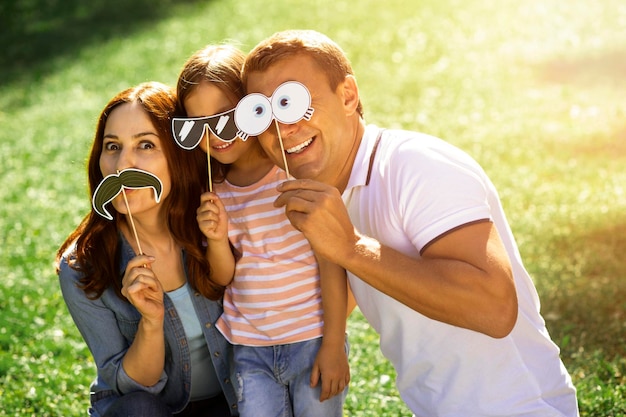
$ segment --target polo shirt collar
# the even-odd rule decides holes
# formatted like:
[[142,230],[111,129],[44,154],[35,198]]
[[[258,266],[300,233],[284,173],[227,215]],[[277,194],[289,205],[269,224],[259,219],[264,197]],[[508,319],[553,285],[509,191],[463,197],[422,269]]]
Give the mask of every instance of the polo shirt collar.
[[366,126],[353,166],[350,178],[344,192],[349,192],[349,190],[355,187],[367,185],[368,176],[372,168],[370,164],[370,160],[373,152],[375,152],[375,148],[380,131],[380,128],[375,125],[371,124]]

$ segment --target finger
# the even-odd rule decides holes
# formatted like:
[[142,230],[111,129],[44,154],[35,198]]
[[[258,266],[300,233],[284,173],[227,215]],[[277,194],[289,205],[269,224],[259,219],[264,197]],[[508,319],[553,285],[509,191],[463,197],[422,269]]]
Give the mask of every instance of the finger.
[[336,395],[338,395],[342,393],[345,390],[346,386],[342,381],[338,381],[338,383]]
[[126,268],[128,270],[134,268],[140,267],[144,267],[151,264],[156,260],[153,256],[142,254],[144,255],[140,255],[136,256],[129,261]]
[[225,211],[225,207],[222,201],[217,194],[213,193],[209,193],[213,196],[211,201],[212,201],[215,206],[217,207],[219,213],[220,212]]
[[319,191],[301,190],[293,190],[284,192],[278,196],[274,203],[274,207],[279,207],[286,206],[288,210],[303,211],[308,211],[310,204],[315,202],[321,196]]
[[143,296],[150,298],[155,298],[154,295],[160,293],[157,286],[155,285],[154,281],[152,282],[144,281],[139,279],[134,282],[127,288],[127,292],[130,297],[137,294],[142,293]]
[[151,262],[146,262],[139,265],[136,265],[131,268],[127,267],[126,272],[122,280],[122,284],[129,283],[135,280],[138,275],[144,274],[151,270]]
[[217,194],[212,192],[206,192],[202,194],[200,198],[201,199],[201,203],[208,202],[214,202],[219,201],[219,198]]
[[337,395],[342,391],[340,379],[339,381],[338,379],[333,381],[332,380],[330,397]]
[[321,391],[319,399],[321,401],[323,401],[331,397],[332,387],[332,381],[327,381],[323,378],[322,377]]
[[138,280],[134,280],[130,285],[125,288],[125,291],[127,295],[127,298],[133,298],[133,296],[146,290],[150,290],[150,287],[146,284]]
[[224,204],[216,193],[210,192],[206,192],[201,195],[200,204],[201,207],[210,207],[211,210],[217,212],[217,213],[221,212],[225,210]]
[[288,211],[286,214],[287,218],[295,229],[306,235],[305,231],[308,231],[307,224],[309,224],[309,218],[307,214],[301,212],[293,211]]
[[196,217],[198,222],[212,221],[217,223],[219,219],[218,215],[215,213],[211,211],[201,211],[203,212],[198,212]]
[[124,286],[129,287],[136,283],[143,282],[143,283],[152,282],[156,282],[156,278],[153,273],[151,269],[138,267],[133,269],[133,271],[123,283]]
[[214,203],[210,202],[204,202],[198,207],[196,212],[197,214],[198,215],[212,213],[216,216],[218,215],[219,211],[219,209]]
[[162,299],[162,291],[160,285],[158,281],[155,277],[151,277],[146,275],[139,275],[129,286],[125,287],[125,291],[129,300],[140,294],[141,297],[152,299]]
[[217,229],[216,225],[213,223],[206,223],[202,222],[204,223],[199,223],[199,227],[200,231],[204,234],[205,237],[211,240],[215,239],[218,235],[216,228]]
[[344,391],[345,387],[346,386],[341,383],[339,383],[338,387],[337,385],[337,390],[334,395],[342,395],[340,394]]
[[198,223],[201,229],[207,229],[212,230],[216,228],[217,222],[218,221],[208,219],[202,220],[204,219],[198,219]]
[[132,305],[136,307],[142,316],[146,315],[153,316],[157,311],[153,309],[155,305],[163,306],[163,293],[148,283],[140,282],[136,282],[127,289],[127,298]]
[[326,184],[316,181],[309,179],[298,179],[294,180],[288,180],[281,183],[277,186],[277,191],[282,192],[300,189],[306,189],[314,191],[322,191],[327,190],[330,186]]
[[287,201],[294,197],[301,198],[308,201],[313,201],[322,193],[330,193],[334,188],[326,184],[310,180],[292,180],[281,183],[277,186],[277,190],[282,194],[277,199],[274,205],[278,207],[285,205]]
[[310,386],[313,387],[317,386],[318,383],[320,378],[320,372],[317,363],[315,363],[312,369],[310,380]]
[[130,260],[127,265],[125,273],[122,279],[122,286],[126,286],[130,282],[131,282],[140,274],[144,273],[145,269],[151,270],[151,264],[155,261],[154,257],[146,255],[140,255]]

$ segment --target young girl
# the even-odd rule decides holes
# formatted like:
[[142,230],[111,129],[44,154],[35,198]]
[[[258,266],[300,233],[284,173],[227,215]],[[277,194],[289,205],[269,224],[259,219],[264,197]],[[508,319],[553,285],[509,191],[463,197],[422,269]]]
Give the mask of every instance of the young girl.
[[[197,215],[198,223],[208,242],[207,256],[213,268],[213,277],[220,285],[228,285],[224,297],[224,313],[217,323],[218,328],[234,346],[234,359],[238,382],[239,412],[242,417],[262,417],[292,415],[302,417],[341,417],[349,378],[346,336],[347,283],[345,272],[337,266],[317,260],[304,236],[290,224],[283,209],[275,208],[273,203],[277,196],[276,186],[288,178],[286,173],[267,158],[255,138],[218,137],[210,131],[218,132],[214,121],[232,122],[228,115],[244,94],[239,72],[245,58],[242,52],[231,46],[207,46],[188,59],[179,77],[177,91],[179,104],[188,118],[187,122],[196,136],[203,135],[199,145],[210,154],[214,192],[203,193]],[[219,115],[212,122],[205,117]]]
[[171,142],[171,120],[176,104],[174,90],[153,81],[122,91],[107,104],[100,115],[88,163],[89,185],[93,197],[103,179],[131,168],[149,173],[159,179],[162,185],[159,201],[150,188],[126,189],[111,201],[111,221],[92,210],[62,244],[57,254],[57,269],[64,300],[96,363],[97,376],[91,387],[90,416],[197,416],[206,414],[224,417],[237,414],[235,392],[230,382],[231,347],[213,325],[221,314],[220,298],[222,290],[208,281],[209,267],[202,245],[203,238],[195,222],[195,210],[187,202],[199,200],[204,182],[199,179],[207,163],[202,153],[189,154]]

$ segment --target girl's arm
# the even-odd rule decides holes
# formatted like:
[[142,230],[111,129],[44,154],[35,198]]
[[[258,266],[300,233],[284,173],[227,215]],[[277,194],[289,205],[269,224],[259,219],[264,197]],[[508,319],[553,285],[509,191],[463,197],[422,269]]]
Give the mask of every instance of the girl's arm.
[[319,257],[318,262],[320,273],[320,281],[322,296],[323,315],[324,323],[322,343],[314,364],[311,377],[311,386],[316,386],[321,378],[321,390],[320,401],[323,401],[335,395],[342,393],[350,381],[350,372],[347,353],[345,349],[346,333],[346,313],[348,309],[348,286],[345,270],[339,266]]
[[348,319],[349,317],[353,311],[357,306],[357,303],[354,295],[351,289],[351,287],[349,281],[347,283],[347,310],[346,315]]
[[200,206],[197,211],[197,219],[199,227],[207,239],[207,245],[206,256],[211,268],[211,280],[218,285],[225,286],[231,283],[234,276],[235,266],[235,259],[228,238],[228,217],[224,206],[217,194],[210,192],[202,193]]

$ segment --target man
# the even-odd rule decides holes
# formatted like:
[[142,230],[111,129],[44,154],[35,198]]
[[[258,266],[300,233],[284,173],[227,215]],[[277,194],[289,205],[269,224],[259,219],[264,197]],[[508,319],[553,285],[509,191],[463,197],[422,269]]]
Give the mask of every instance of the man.
[[417,416],[578,416],[576,394],[570,378],[559,357],[559,349],[550,339],[539,310],[539,300],[533,284],[522,263],[495,188],[480,166],[464,152],[434,137],[414,132],[381,129],[364,121],[357,83],[349,62],[342,50],[326,36],[314,31],[280,31],[256,46],[248,56],[242,73],[247,92],[272,97],[275,90],[289,80],[303,84],[310,92],[312,115],[290,124],[276,122],[258,136],[263,147],[276,164],[287,167],[296,180],[285,182],[278,189],[283,193],[274,204],[285,207],[291,223],[305,234],[317,254],[346,268],[360,310],[379,334],[382,353],[391,360],[397,372],[397,386],[404,401]]

